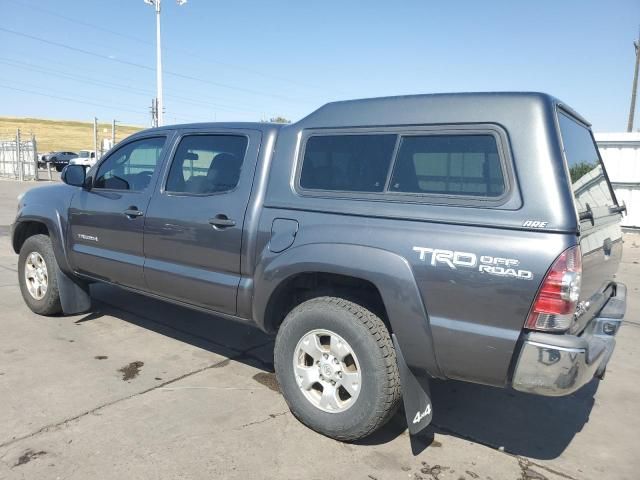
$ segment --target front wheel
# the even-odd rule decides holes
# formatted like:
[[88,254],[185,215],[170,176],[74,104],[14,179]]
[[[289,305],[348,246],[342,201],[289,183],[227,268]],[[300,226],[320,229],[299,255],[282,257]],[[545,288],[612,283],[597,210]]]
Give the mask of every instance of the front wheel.
[[345,299],[333,297],[318,297],[300,304],[288,314],[278,332],[275,348],[275,366],[278,382],[291,411],[302,423],[324,435],[342,441],[352,441],[364,438],[386,423],[397,409],[401,394],[399,374],[394,349],[388,330],[380,318],[364,307]]
[[50,237],[40,234],[29,237],[21,247],[18,264],[20,290],[24,300],[28,307],[34,312],[41,315],[55,315],[62,311],[59,294],[56,272],[58,268],[51,243]]

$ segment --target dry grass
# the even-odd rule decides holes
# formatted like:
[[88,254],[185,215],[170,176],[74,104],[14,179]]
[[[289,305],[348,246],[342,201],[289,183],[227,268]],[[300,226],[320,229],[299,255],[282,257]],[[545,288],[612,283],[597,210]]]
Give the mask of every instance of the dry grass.
[[[56,151],[78,151],[84,149],[93,150],[93,123],[86,122],[24,118],[0,117],[0,139],[14,138],[18,127],[23,138],[35,135],[39,152]],[[116,142],[142,129],[142,127],[133,126],[117,125],[116,134]],[[98,143],[102,137],[111,137],[111,123],[98,123]]]

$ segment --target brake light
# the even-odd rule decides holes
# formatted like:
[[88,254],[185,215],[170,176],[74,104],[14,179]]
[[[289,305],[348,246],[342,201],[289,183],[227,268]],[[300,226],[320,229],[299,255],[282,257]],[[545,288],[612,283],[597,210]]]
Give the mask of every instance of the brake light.
[[579,246],[574,246],[563,252],[556,260],[543,281],[524,327],[529,329],[547,331],[563,331],[568,329],[572,324],[580,293],[582,269],[581,261],[582,257]]

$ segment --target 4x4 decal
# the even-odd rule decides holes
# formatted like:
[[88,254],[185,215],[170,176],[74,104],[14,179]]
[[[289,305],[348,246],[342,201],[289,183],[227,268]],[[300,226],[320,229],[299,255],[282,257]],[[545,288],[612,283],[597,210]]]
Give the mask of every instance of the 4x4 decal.
[[472,268],[482,273],[505,277],[510,277],[527,280],[531,280],[534,277],[531,271],[515,268],[520,266],[520,261],[516,259],[507,258],[484,255],[478,255],[474,253],[414,246],[412,249],[419,254],[419,260],[434,266],[441,264],[448,266],[451,270],[456,270],[460,267],[465,268]]

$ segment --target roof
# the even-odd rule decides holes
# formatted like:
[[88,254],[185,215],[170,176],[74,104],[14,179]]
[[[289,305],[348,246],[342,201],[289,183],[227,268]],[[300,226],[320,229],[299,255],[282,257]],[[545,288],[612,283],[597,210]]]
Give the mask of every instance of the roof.
[[214,130],[217,128],[224,128],[252,130],[259,130],[278,129],[284,126],[284,124],[265,122],[202,122],[198,123],[191,123],[179,124],[165,125],[161,127],[157,127],[144,130],[144,132],[149,132],[166,130],[193,129]]
[[527,111],[531,113],[549,109],[550,106],[563,103],[550,95],[539,92],[480,92],[476,93],[446,93],[413,95],[373,98],[332,102],[321,107],[292,126],[300,125],[306,128],[338,127],[347,126],[425,124],[475,122],[495,122],[502,118]]
[[459,92],[441,93],[417,94],[364,98],[360,99],[344,100],[327,103],[324,107],[341,104],[369,104],[390,101],[396,101],[400,102],[407,101],[415,101],[448,102],[454,100],[462,99],[466,101],[470,101],[482,99],[510,98],[523,100],[528,99],[553,98],[552,96],[544,92],[526,91],[501,91],[499,92]]
[[502,118],[517,122],[520,115],[526,112],[533,114],[548,110],[556,105],[560,105],[588,125],[587,121],[565,104],[551,95],[540,92],[467,92],[410,95],[346,100],[327,103],[294,124],[280,124],[264,122],[219,122],[170,125],[144,131],[158,131],[166,129],[210,129],[223,128],[248,129],[264,131],[285,128],[323,128],[353,126],[441,124],[480,122],[499,122]]

